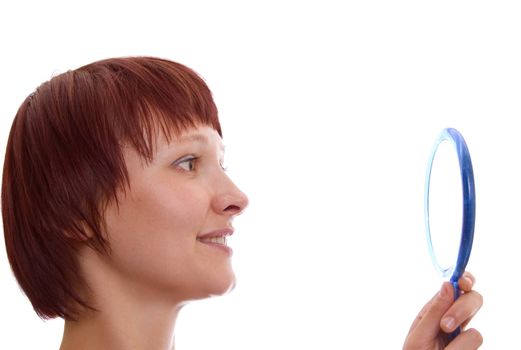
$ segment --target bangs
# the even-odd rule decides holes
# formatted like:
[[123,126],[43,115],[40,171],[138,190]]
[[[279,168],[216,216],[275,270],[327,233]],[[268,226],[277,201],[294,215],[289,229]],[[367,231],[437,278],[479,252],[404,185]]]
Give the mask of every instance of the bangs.
[[112,137],[135,148],[140,155],[147,160],[151,159],[154,153],[155,141],[158,133],[163,133],[168,140],[173,136],[177,136],[188,129],[202,125],[211,127],[217,131],[222,138],[222,133],[217,110],[210,91],[205,82],[192,70],[177,63],[156,58],[144,57],[138,57],[131,61],[114,59],[98,62],[78,69],[76,74],[81,75],[85,73],[93,78],[93,86],[103,86],[105,97],[100,96],[100,100],[105,101],[104,111],[110,111],[106,121],[110,123],[108,130],[115,132]]

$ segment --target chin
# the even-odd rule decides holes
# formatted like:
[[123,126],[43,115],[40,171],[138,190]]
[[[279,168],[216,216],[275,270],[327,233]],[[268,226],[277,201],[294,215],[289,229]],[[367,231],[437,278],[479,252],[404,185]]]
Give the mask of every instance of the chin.
[[172,282],[169,287],[170,293],[175,296],[178,300],[191,301],[199,300],[224,295],[228,293],[234,289],[236,284],[236,277],[234,272],[230,265],[226,266],[216,266],[214,265],[212,270],[207,268],[196,271],[192,270],[192,272],[186,275],[186,279],[171,281]]
[[207,297],[212,297],[221,296],[227,294],[233,290],[235,288],[236,284],[236,280],[235,276],[232,272],[231,275],[229,275],[225,277],[224,276],[214,283],[207,294]]

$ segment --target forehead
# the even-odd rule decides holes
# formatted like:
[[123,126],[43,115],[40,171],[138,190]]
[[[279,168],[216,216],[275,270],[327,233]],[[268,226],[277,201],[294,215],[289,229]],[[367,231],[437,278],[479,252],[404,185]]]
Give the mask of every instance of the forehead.
[[156,153],[160,153],[163,151],[182,146],[202,146],[211,148],[215,148],[224,153],[224,145],[221,137],[217,131],[211,127],[207,126],[199,126],[184,130],[184,131],[169,136],[162,133],[159,134],[156,140]]

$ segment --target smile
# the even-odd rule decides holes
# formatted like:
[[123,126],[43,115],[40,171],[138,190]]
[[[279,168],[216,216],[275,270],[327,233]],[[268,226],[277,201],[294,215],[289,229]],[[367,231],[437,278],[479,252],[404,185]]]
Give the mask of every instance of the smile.
[[227,241],[226,236],[219,236],[217,237],[200,238],[198,239],[200,242],[207,243],[211,243],[225,245],[225,246],[227,245]]
[[223,252],[225,252],[229,256],[231,256],[233,252],[231,248],[227,246],[227,236],[233,235],[233,229],[226,228],[222,229],[213,231],[198,235],[197,237],[197,241],[213,249],[218,249]]

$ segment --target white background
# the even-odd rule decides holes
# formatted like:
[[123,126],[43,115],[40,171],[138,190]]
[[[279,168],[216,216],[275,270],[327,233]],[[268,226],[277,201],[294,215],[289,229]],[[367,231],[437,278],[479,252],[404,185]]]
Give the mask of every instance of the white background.
[[[521,113],[521,5],[516,1],[189,1],[34,1],[3,1],[0,6],[0,142],[2,156],[12,118],[23,99],[41,83],[56,74],[102,58],[131,55],[152,55],[172,59],[192,67],[206,79],[214,94],[223,126],[230,174],[250,197],[250,208],[236,222],[236,234],[232,239],[238,286],[230,295],[189,305],[181,314],[176,332],[177,349],[399,349],[415,314],[442,284],[428,258],[423,226],[423,185],[427,156],[439,130],[450,125],[460,130],[466,138],[474,164],[477,198],[477,217],[474,248],[468,267],[478,278],[476,288],[484,295],[485,305],[472,324],[486,337],[483,349],[520,349],[517,314],[521,311],[519,270],[521,174],[521,128],[517,121]],[[40,321],[16,285],[2,247],[0,255],[0,349],[57,349],[61,338],[62,320]]]

